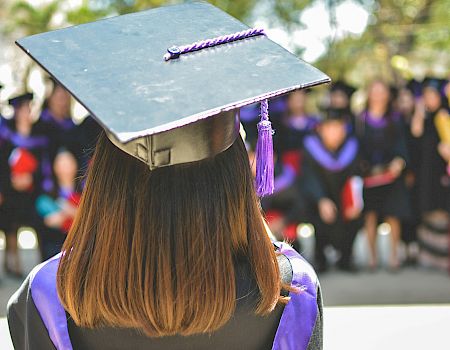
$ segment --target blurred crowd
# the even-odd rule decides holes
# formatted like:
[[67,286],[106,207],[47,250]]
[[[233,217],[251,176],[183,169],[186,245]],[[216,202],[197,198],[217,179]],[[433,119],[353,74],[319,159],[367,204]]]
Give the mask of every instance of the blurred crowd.
[[[447,80],[429,77],[420,82],[413,80],[396,89],[381,80],[372,81],[366,92],[366,103],[358,113],[351,107],[356,88],[338,80],[325,91],[299,90],[269,102],[269,111],[274,130],[275,194],[262,198],[262,204],[270,229],[277,238],[287,240],[298,250],[302,250],[298,227],[302,223],[311,223],[315,232],[314,265],[320,273],[330,268],[326,250],[330,245],[338,254],[337,268],[347,271],[356,271],[352,254],[355,237],[363,228],[369,245],[368,268],[375,271],[379,266],[376,247],[378,225],[383,222],[389,224],[391,241],[390,270],[397,271],[404,262],[415,263],[446,269],[449,263],[450,159],[450,120],[448,115],[450,86]],[[89,116],[77,125],[71,117],[71,95],[53,80],[50,91],[39,112],[39,119],[34,118],[30,108],[34,94],[27,93],[16,96],[7,101],[14,111],[12,118],[0,118],[0,228],[6,235],[6,249],[4,269],[10,275],[23,277],[18,253],[17,232],[20,227],[33,227],[37,235],[41,259],[45,260],[59,252],[73,220],[83,186],[83,177],[101,127]],[[242,108],[240,112],[250,159],[253,164],[260,107],[256,104]],[[401,240],[406,246],[406,261],[401,261],[398,253]],[[310,113],[308,100],[315,100],[316,112]]]
[[[287,239],[301,252],[300,223],[311,223],[315,232],[314,264],[317,271],[323,272],[330,268],[329,247],[333,247],[337,257],[334,262],[339,269],[353,272],[357,270],[353,260],[353,245],[358,232],[364,232],[367,237],[369,255],[366,267],[372,271],[380,267],[377,249],[377,228],[382,222],[389,225],[391,246],[388,270],[395,272],[406,262],[445,269],[449,267],[450,153],[450,120],[448,114],[450,85],[447,80],[428,77],[422,81],[412,80],[399,87],[392,87],[381,79],[371,82],[365,92],[366,100],[358,112],[353,108],[352,99],[356,89],[343,81],[335,81],[325,93],[313,90],[299,90],[270,103],[270,115],[274,130],[275,190],[273,195],[263,198],[262,203],[270,229],[278,239]],[[253,163],[257,134],[254,126],[259,120],[259,105],[252,105],[241,110],[249,156]],[[316,113],[311,113],[308,109],[308,99],[315,99]],[[402,240],[405,247],[405,258],[400,259],[399,248]]]
[[22,227],[31,227],[36,231],[41,259],[46,260],[60,251],[66,235],[74,217],[82,189],[82,176],[86,168],[97,137],[101,129],[91,117],[85,118],[81,124],[74,123],[71,114],[72,97],[65,89],[54,81],[50,81],[51,89],[39,111],[39,119],[35,118],[31,108],[33,99],[33,93],[25,93],[10,98],[7,102],[13,109],[13,116],[8,119],[0,116],[0,228],[6,235],[6,247],[4,257],[4,270],[7,274],[21,278],[23,273],[18,253],[17,231]]

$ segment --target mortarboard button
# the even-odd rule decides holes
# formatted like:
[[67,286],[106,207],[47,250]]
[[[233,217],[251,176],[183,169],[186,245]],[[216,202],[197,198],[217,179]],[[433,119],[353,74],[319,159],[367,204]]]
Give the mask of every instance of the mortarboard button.
[[168,55],[165,56],[165,60],[174,59],[179,58],[181,54],[181,51],[179,47],[177,46],[173,46],[167,49]]

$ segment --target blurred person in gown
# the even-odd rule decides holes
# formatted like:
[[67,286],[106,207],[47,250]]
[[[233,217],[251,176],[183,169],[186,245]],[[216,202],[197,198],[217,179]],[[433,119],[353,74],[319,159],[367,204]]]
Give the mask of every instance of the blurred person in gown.
[[53,162],[54,181],[55,185],[52,191],[45,192],[39,195],[36,200],[36,210],[43,221],[43,226],[41,236],[41,240],[43,255],[43,260],[47,260],[56,254],[60,252],[66,236],[72,224],[81,195],[78,186],[76,177],[78,168],[76,159],[73,153],[65,149],[60,149],[57,154]]
[[[0,162],[0,230],[4,232],[8,231],[8,219],[7,214],[4,207],[4,198],[3,193],[5,184],[5,180],[3,177],[4,173],[3,170],[6,166],[7,165],[2,162]],[[6,124],[6,122],[0,111],[0,128],[5,122]],[[0,93],[4,85],[0,84]],[[0,140],[0,148],[2,143]],[[1,148],[0,150],[0,156],[1,154]],[[2,159],[4,158],[0,158],[0,160]]]
[[435,266],[442,268],[448,268],[448,235],[450,200],[450,179],[447,171],[448,159],[448,146],[440,140],[436,122],[440,111],[448,111],[448,101],[445,95],[447,81],[432,77],[427,77],[422,83],[422,98],[418,101],[417,112],[414,116],[412,131],[415,136],[419,138],[421,145],[421,161],[418,176],[418,188],[421,217],[421,222],[418,233],[421,246],[420,259],[421,264]]
[[5,271],[10,274],[20,277],[22,273],[17,247],[17,232],[20,227],[30,226],[38,230],[39,222],[34,209],[34,201],[37,195],[45,188],[52,188],[51,167],[48,151],[49,140],[44,134],[40,123],[35,123],[32,117],[30,104],[34,94],[26,93],[9,99],[9,103],[14,109],[14,117],[10,120],[2,119],[0,127],[1,157],[1,177],[2,181],[1,188],[3,200],[3,205],[8,221],[6,238]]
[[70,93],[61,85],[53,79],[50,79],[51,85],[51,90],[49,95],[42,106],[39,123],[42,123],[46,133],[50,140],[50,151],[52,160],[54,159],[60,147],[64,147],[68,149],[74,154],[76,155],[77,160],[81,160],[81,147],[78,129],[72,118],[71,111],[72,103]]
[[413,79],[405,83],[399,90],[395,102],[395,109],[400,115],[404,127],[404,131],[409,158],[409,165],[405,170],[405,174],[404,178],[411,207],[411,216],[407,219],[402,220],[401,224],[402,228],[402,239],[406,246],[406,264],[415,264],[417,259],[419,247],[417,241],[417,227],[420,221],[420,211],[418,193],[418,174],[420,170],[420,166],[421,148],[420,139],[414,136],[412,132],[412,127],[413,117],[416,111],[415,104],[416,100],[421,96],[421,87],[420,82]]
[[409,218],[410,210],[407,190],[403,178],[408,159],[408,155],[403,126],[400,115],[393,110],[393,97],[390,87],[384,82],[379,79],[370,84],[368,91],[367,105],[365,110],[357,117],[355,125],[356,132],[360,142],[361,150],[361,164],[364,176],[364,215],[365,225],[369,246],[369,268],[373,270],[378,267],[378,260],[376,247],[378,223],[383,219],[390,225],[391,249],[389,264],[390,271],[396,271],[400,266],[398,254],[398,249],[401,233],[400,221]]
[[285,97],[286,108],[283,113],[276,118],[274,124],[275,133],[274,138],[275,162],[275,187],[272,195],[263,198],[262,205],[266,212],[269,226],[279,239],[284,239],[292,243],[296,250],[300,251],[301,247],[297,235],[297,227],[299,223],[306,221],[306,203],[300,180],[302,172],[303,152],[303,143],[304,137],[311,133],[318,123],[318,119],[307,112],[307,96],[310,90],[296,90]]
[[287,97],[287,108],[285,112],[282,116],[278,124],[274,124],[274,128],[277,132],[274,136],[274,147],[281,160],[284,164],[288,164],[293,167],[297,175],[300,175],[301,171],[303,152],[303,140],[305,136],[312,132],[318,123],[318,117],[307,112],[307,97],[311,90],[297,90],[290,93]]
[[317,128],[317,132],[305,138],[304,143],[305,154],[303,183],[309,200],[310,217],[315,229],[315,266],[318,271],[326,271],[328,267],[324,248],[331,244],[341,253],[337,266],[340,269],[351,272],[356,270],[352,260],[353,243],[361,224],[361,213],[363,208],[362,189],[362,181],[360,167],[358,142],[355,136],[350,133],[348,126],[352,121],[347,109],[328,108],[323,112],[324,117]]
[[349,126],[352,132],[354,127],[355,117],[351,109],[351,99],[356,90],[356,88],[350,85],[343,81],[339,80],[331,85],[329,92],[329,101],[327,106],[336,109],[346,110],[344,111],[351,117]]

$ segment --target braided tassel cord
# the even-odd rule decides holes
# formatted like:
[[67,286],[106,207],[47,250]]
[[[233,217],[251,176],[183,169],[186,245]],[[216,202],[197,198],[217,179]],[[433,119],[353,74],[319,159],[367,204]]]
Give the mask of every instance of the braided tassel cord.
[[245,39],[252,37],[261,35],[265,35],[264,29],[260,28],[249,28],[249,29],[238,32],[200,41],[188,45],[180,46],[173,46],[167,49],[168,52],[164,55],[164,60],[167,61],[178,58],[184,54],[189,53],[207,48],[229,43]]

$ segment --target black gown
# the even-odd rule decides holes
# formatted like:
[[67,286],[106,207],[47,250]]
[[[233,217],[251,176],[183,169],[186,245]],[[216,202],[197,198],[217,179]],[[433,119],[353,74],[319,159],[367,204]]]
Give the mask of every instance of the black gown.
[[103,129],[91,116],[87,116],[77,128],[77,132],[79,139],[79,143],[81,148],[80,161],[80,176],[84,176],[88,166],[91,158],[95,149],[96,144],[99,136]]
[[[53,185],[51,163],[48,149],[49,141],[44,132],[40,123],[35,123],[29,136],[22,136],[16,132],[14,119],[10,120],[2,119],[0,127],[0,164],[1,191],[4,198],[2,208],[7,218],[3,225],[7,232],[14,232],[21,226],[31,226],[37,229],[40,224],[39,220],[34,209],[34,201],[36,197],[44,188],[51,189]],[[11,181],[11,169],[9,164],[14,152],[23,149],[30,153],[37,162],[38,166],[33,175],[33,182],[31,189],[24,191],[18,191],[13,188]]]
[[[359,158],[359,151],[357,139],[352,136],[348,137],[336,152],[331,152],[326,149],[318,135],[311,135],[305,139],[305,147],[304,172],[302,180],[304,191],[307,196],[309,204],[309,218],[315,229],[315,261],[318,267],[325,268],[326,262],[324,250],[327,245],[331,244],[341,252],[339,265],[344,268],[349,268],[351,263],[353,243],[358,231],[362,224],[360,218],[346,220],[343,213],[342,201],[344,188],[351,178],[356,177],[362,182]],[[330,224],[324,223],[319,214],[318,207],[319,200],[326,198],[332,200],[337,209],[337,216],[335,222]]]
[[[399,115],[394,113],[390,113],[381,119],[376,119],[372,117],[368,111],[364,111],[361,115],[357,117],[356,126],[356,132],[359,139],[361,148],[362,166],[366,176],[372,175],[376,168],[387,168],[388,164],[396,157],[401,157],[408,165],[409,161],[404,132],[404,127]],[[390,183],[378,186],[370,187],[365,186],[364,193],[364,205],[365,211],[373,211],[382,217],[391,216],[401,219],[408,219],[411,213],[407,190],[405,184],[403,174]]]
[[[189,336],[174,336],[158,338],[150,338],[134,329],[128,329],[107,327],[95,329],[88,329],[77,327],[66,312],[66,319],[69,337],[73,349],[106,349],[110,350],[129,349],[161,349],[182,350],[193,349],[197,350],[208,349],[224,350],[235,349],[258,350],[271,349],[274,341],[274,336],[288,306],[284,307],[278,306],[272,313],[265,317],[256,316],[253,311],[258,297],[257,287],[249,266],[246,260],[239,260],[236,265],[237,303],[235,313],[227,324],[214,333]],[[11,298],[8,304],[8,320],[11,336],[16,350],[34,350],[55,349],[46,327],[37,308],[37,304],[33,299],[31,286],[34,278],[29,276],[20,288]],[[298,346],[290,347],[277,346],[273,348],[279,350],[285,349],[312,350],[322,350],[322,304],[319,284],[315,293],[317,299],[309,300],[317,312],[308,337],[308,341],[304,346],[300,346],[300,333]],[[287,283],[294,278],[292,260],[281,254],[278,259],[283,280]],[[306,328],[306,323],[300,324],[299,320],[294,318],[291,323],[293,332],[297,326]],[[308,318],[307,309],[299,311],[299,318]],[[287,332],[289,337],[295,342],[296,334]],[[301,274],[311,274],[307,267]]]
[[274,141],[274,151],[277,156],[275,171],[275,185],[274,194],[263,199],[263,205],[265,209],[274,209],[283,211],[287,223],[297,224],[301,222],[305,219],[306,211],[306,204],[300,181],[300,177],[303,170],[303,141],[305,137],[311,133],[317,124],[318,119],[312,116],[307,115],[296,118],[291,118],[285,113],[274,125],[275,130]]
[[424,123],[424,131],[421,140],[421,162],[418,174],[418,182],[419,198],[421,213],[424,213],[440,209],[450,212],[450,179],[446,172],[447,165],[445,161],[438,152],[437,148],[440,141],[435,125],[435,118],[438,112],[427,112]]
[[79,128],[73,121],[70,116],[62,120],[60,120],[54,117],[48,108],[44,108],[41,113],[39,120],[40,123],[50,141],[50,145],[49,148],[52,161],[60,148],[65,148],[74,154],[78,162],[81,163],[82,153],[81,141]]
[[408,244],[417,241],[417,227],[420,221],[420,203],[418,190],[419,186],[419,175],[421,163],[422,152],[421,143],[421,139],[414,136],[411,131],[411,118],[403,114],[402,119],[404,122],[404,131],[409,160],[408,168],[406,170],[406,177],[409,178],[409,181],[405,178],[406,185],[408,193],[408,200],[411,206],[411,217],[402,221],[402,240]]

